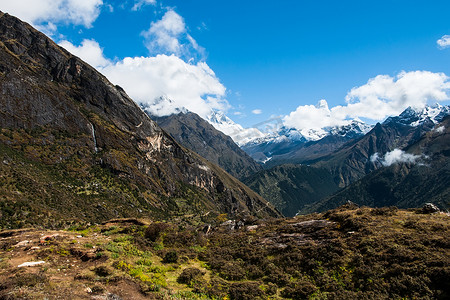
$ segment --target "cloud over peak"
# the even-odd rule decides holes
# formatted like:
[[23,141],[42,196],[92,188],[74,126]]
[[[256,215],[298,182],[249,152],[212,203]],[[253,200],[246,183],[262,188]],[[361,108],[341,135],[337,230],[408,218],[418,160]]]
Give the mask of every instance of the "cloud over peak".
[[344,125],[350,123],[352,119],[365,118],[376,121],[381,121],[389,116],[398,115],[409,106],[418,109],[422,109],[428,103],[449,100],[448,92],[450,88],[450,83],[449,78],[443,73],[434,73],[427,71],[417,71],[407,72],[403,71],[394,77],[387,75],[379,75],[373,78],[369,79],[367,83],[359,87],[355,87],[347,94],[346,99],[347,104],[335,106],[330,109],[326,100],[320,100],[316,106],[310,105],[299,106],[296,110],[284,117],[283,121],[286,126],[300,130],[317,129],[327,127]]
[[79,47],[65,40],[59,44],[69,51],[85,60],[105,75],[112,83],[122,86],[132,99],[151,108],[152,105],[161,106],[158,100],[162,95],[172,100],[171,105],[166,109],[157,111],[166,114],[176,113],[180,109],[185,108],[205,118],[213,109],[224,110],[229,109],[229,105],[225,98],[226,90],[213,71],[205,62],[187,63],[177,56],[161,54],[153,57],[127,57],[116,62],[109,60],[105,57],[99,44],[93,40],[84,40]]

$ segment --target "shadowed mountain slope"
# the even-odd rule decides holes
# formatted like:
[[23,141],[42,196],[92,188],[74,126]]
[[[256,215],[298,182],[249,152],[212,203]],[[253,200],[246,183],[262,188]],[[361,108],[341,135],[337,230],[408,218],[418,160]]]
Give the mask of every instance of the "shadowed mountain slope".
[[356,204],[374,207],[390,206],[394,205],[402,208],[419,207],[428,202],[434,203],[442,208],[449,209],[450,203],[450,117],[446,117],[436,129],[428,132],[419,140],[405,149],[406,153],[417,156],[417,160],[413,163],[396,163],[381,168],[371,173],[334,195],[304,210],[304,212],[315,211],[324,211],[338,206],[350,200]]
[[256,163],[249,155],[236,145],[232,139],[216,129],[213,126],[196,114],[191,112],[181,113],[160,117],[150,116],[155,121],[179,143],[185,147],[194,151],[211,162],[218,165],[235,177],[241,179],[249,176],[263,169],[260,164]]

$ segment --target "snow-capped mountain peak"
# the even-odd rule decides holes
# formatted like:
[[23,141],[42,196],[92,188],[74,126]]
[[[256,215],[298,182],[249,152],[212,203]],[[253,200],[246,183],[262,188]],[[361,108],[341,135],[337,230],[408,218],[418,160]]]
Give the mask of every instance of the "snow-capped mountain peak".
[[208,116],[206,120],[218,130],[231,137],[237,145],[242,145],[247,143],[253,140],[267,136],[256,128],[252,128],[244,129],[241,125],[234,122],[221,111],[212,111],[212,113]]
[[335,135],[343,136],[351,138],[363,135],[369,132],[373,127],[373,125],[370,125],[361,121],[357,119],[353,119],[349,124],[341,126],[337,126],[330,129],[329,132],[330,134]]
[[428,105],[420,109],[409,107],[402,112],[399,116],[394,117],[390,117],[384,122],[387,123],[394,122],[415,127],[423,124],[427,122],[432,124],[436,124],[442,121],[445,116],[450,115],[450,106],[442,105],[436,103],[436,104],[429,106]]
[[162,116],[166,116],[174,114],[185,113],[189,111],[184,107],[181,107],[178,105],[172,100],[166,96],[159,96],[161,97],[155,99],[155,101],[151,104],[141,104],[142,109],[146,112],[151,115],[160,117]]

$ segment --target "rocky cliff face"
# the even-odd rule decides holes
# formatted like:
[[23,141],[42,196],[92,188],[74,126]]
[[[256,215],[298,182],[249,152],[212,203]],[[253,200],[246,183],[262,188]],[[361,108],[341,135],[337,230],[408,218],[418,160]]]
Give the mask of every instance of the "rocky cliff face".
[[261,165],[257,163],[246,153],[235,144],[232,139],[216,129],[213,126],[196,114],[191,112],[180,112],[182,113],[161,117],[151,117],[155,121],[179,143],[189,149],[194,151],[211,162],[218,165],[232,175],[240,179],[245,178],[253,174],[262,169]]
[[[44,35],[18,19],[6,14],[0,14],[0,110],[1,144],[11,156],[53,166],[62,175],[61,184],[69,177],[79,184],[85,179],[93,184],[99,179],[93,169],[104,171],[133,191],[134,198],[138,203],[132,211],[142,213],[158,210],[165,212],[181,209],[179,203],[171,204],[175,199],[184,198],[191,193],[191,201],[197,201],[197,213],[211,211],[232,214],[256,214],[262,216],[278,216],[277,212],[263,199],[221,169],[180,146],[141,110],[120,87],[112,85],[107,79],[87,64],[58,46]],[[114,211],[117,207],[128,206],[125,200],[116,204],[108,198],[116,208],[108,207],[107,211]],[[48,198],[58,198],[49,192]],[[109,188],[103,182],[103,189]],[[18,197],[4,197],[11,200]],[[120,195],[126,198],[123,193],[116,191]],[[116,193],[109,190],[111,196]],[[89,208],[80,207],[81,211]],[[99,199],[91,197],[94,202]]]

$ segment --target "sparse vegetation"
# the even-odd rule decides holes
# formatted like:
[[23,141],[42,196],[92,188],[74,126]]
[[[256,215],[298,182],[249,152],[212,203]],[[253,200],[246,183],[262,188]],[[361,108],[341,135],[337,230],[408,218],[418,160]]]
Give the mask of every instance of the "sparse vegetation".
[[[248,230],[246,226],[233,230],[217,222],[206,236],[202,230],[203,226],[193,227],[184,223],[153,222],[148,225],[138,225],[126,221],[88,227],[58,233],[28,255],[18,244],[22,238],[20,231],[9,235],[0,242],[0,255],[2,267],[0,274],[1,289],[0,296],[7,294],[25,298],[37,295],[57,296],[62,289],[54,287],[63,285],[81,298],[90,294],[103,295],[113,292],[120,294],[116,286],[126,287],[128,292],[172,299],[285,299],[447,299],[450,294],[447,282],[450,268],[449,217],[444,214],[423,214],[418,211],[400,210],[394,207],[373,209],[348,205],[325,213],[292,218],[257,221],[256,229]],[[31,261],[44,260],[46,264],[28,269],[16,269],[13,260],[22,256]],[[72,284],[58,282],[59,276],[67,276]],[[30,231],[27,236],[40,236],[40,231]]]

